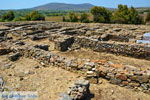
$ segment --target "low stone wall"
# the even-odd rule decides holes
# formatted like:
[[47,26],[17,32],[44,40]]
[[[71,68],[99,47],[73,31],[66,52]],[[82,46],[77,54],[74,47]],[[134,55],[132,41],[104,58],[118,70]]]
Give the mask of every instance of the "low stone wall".
[[108,80],[112,83],[117,85],[124,86],[130,88],[134,88],[134,89],[149,93],[150,93],[150,70],[143,70],[139,69],[136,67],[127,65],[115,64],[111,62],[103,60],[92,61],[87,59],[68,59],[64,57],[54,54],[48,51],[45,51],[41,49],[35,48],[32,46],[27,46],[23,48],[17,48],[15,47],[14,49],[20,52],[23,56],[31,58],[36,60],[40,62],[43,66],[52,65],[58,67],[71,71],[79,71],[85,75],[86,79],[89,79],[92,83],[94,79],[94,83],[98,83],[98,79],[101,77],[102,77]]
[[80,46],[85,48],[89,48],[95,51],[100,52],[105,52],[117,54],[126,56],[130,56],[139,58],[150,59],[150,46],[146,45],[134,44],[118,43],[113,43],[101,41],[99,41],[96,39],[92,39],[85,37],[76,37],[75,42],[75,43],[80,45]]

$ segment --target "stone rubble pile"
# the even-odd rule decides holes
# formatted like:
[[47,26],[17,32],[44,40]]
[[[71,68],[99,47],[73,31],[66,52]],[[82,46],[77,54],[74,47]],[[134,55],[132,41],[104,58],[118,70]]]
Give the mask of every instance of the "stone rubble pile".
[[11,52],[10,48],[5,47],[1,47],[0,45],[0,55],[4,55],[10,53]]
[[2,77],[0,77],[0,92],[2,92],[3,91],[4,81]]
[[10,61],[14,61],[18,60],[21,56],[22,55],[18,52],[16,53],[15,53],[9,56],[8,58]]
[[69,89],[67,93],[64,93],[59,96],[62,96],[58,99],[61,100],[84,100],[89,96],[90,92],[89,88],[90,86],[90,85],[89,81],[85,80],[78,80],[78,81],[73,84],[73,85],[69,87]]
[[70,36],[67,36],[63,35],[63,37],[60,37],[54,40],[55,45],[55,49],[61,51],[67,51],[70,47],[71,49],[71,47],[74,42],[74,37]]

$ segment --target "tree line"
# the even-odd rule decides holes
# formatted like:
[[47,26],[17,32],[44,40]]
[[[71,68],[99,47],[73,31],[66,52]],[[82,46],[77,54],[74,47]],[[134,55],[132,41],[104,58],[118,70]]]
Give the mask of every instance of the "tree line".
[[[62,20],[65,22],[77,22],[88,23],[92,22],[99,23],[111,23],[128,24],[145,24],[146,22],[150,22],[150,12],[146,14],[146,16],[145,17],[141,17],[139,13],[134,7],[128,8],[128,6],[126,5],[118,5],[118,9],[114,11],[106,9],[107,8],[95,6],[91,8],[89,12],[85,11],[86,12],[69,12],[68,15],[65,11],[64,14],[59,14],[62,15]],[[40,12],[42,11],[32,11],[28,12],[21,16],[16,16],[14,12],[13,11],[9,11],[1,15],[0,16],[0,21],[30,21],[45,20],[45,16],[50,14],[51,13],[46,13],[46,15],[42,13]],[[54,14],[56,13],[55,11]],[[57,15],[59,15],[58,13]],[[92,15],[92,19],[91,17]],[[52,15],[53,17],[53,14]]]
[[7,12],[1,16],[0,15],[0,20],[1,22],[10,21],[34,21],[41,20],[45,20],[45,16],[44,16],[37,11],[33,11],[23,16],[19,17],[15,17],[15,15],[13,11],[9,11]]
[[78,22],[88,22],[105,23],[111,23],[128,24],[143,24],[150,21],[150,13],[147,14],[145,18],[140,16],[138,12],[134,7],[128,8],[128,6],[126,5],[118,5],[118,9],[114,11],[109,10],[103,7],[100,7],[96,6],[91,8],[90,11],[90,12],[93,16],[93,20],[90,20],[88,16],[90,15],[88,13],[84,13],[79,16],[78,14],[72,12],[67,16],[70,18],[66,19],[67,18],[63,17],[63,21]]

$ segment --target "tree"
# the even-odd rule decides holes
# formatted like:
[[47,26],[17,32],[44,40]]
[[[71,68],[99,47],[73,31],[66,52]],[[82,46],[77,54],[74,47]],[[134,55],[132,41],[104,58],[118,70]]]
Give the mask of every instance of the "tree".
[[127,5],[118,5],[118,10],[115,11],[113,15],[113,19],[112,17],[113,21],[113,22],[117,23],[126,24],[138,24],[142,23],[142,22],[141,18],[140,18],[138,13],[135,9],[134,7],[128,8]]
[[89,14],[83,13],[82,13],[80,17],[80,21],[84,23],[88,23],[89,22],[88,15]]
[[70,12],[69,15],[69,21],[72,22],[78,22],[78,18],[77,14],[73,13],[75,12]]
[[15,17],[14,12],[12,11],[8,11],[8,12],[2,15],[2,20],[7,21],[12,21]]
[[145,22],[150,22],[150,12],[146,15]]
[[92,8],[91,8],[90,12],[91,12],[94,18],[94,20],[93,18],[94,22],[98,22],[107,23],[111,21],[111,12],[105,8],[104,7],[100,7],[96,6]]
[[41,14],[37,12],[39,11],[32,11],[32,12],[26,15],[25,18],[26,20],[31,21],[44,20],[45,20],[45,17]]

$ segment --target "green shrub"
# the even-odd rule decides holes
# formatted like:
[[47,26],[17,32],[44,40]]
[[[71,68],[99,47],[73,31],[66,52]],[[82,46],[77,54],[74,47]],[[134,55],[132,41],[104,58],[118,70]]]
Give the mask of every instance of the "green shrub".
[[94,18],[94,20],[93,18],[94,22],[96,22],[109,23],[111,20],[111,12],[105,8],[104,7],[100,7],[96,6],[94,7],[92,7],[90,11],[92,14]]
[[72,22],[78,22],[78,18],[77,14],[73,13],[75,12],[70,12],[68,16],[69,16],[69,21]]
[[90,22],[88,18],[88,14],[84,13],[82,13],[80,17],[80,22],[87,23],[89,23]]
[[13,22],[14,21],[26,21],[25,17],[18,17],[14,18]]
[[12,11],[8,11],[7,13],[3,14],[1,18],[2,18],[3,21],[12,21],[15,17],[14,12]]
[[150,11],[146,16],[145,22],[150,22]]
[[118,5],[118,10],[115,11],[113,15],[113,18],[112,19],[114,23],[127,24],[141,24],[142,23],[142,19],[140,17],[138,13],[135,9],[134,7],[128,8],[127,5]]
[[27,21],[32,21],[45,20],[45,17],[41,14],[37,12],[39,11],[32,11],[32,12],[26,15],[25,18]]

